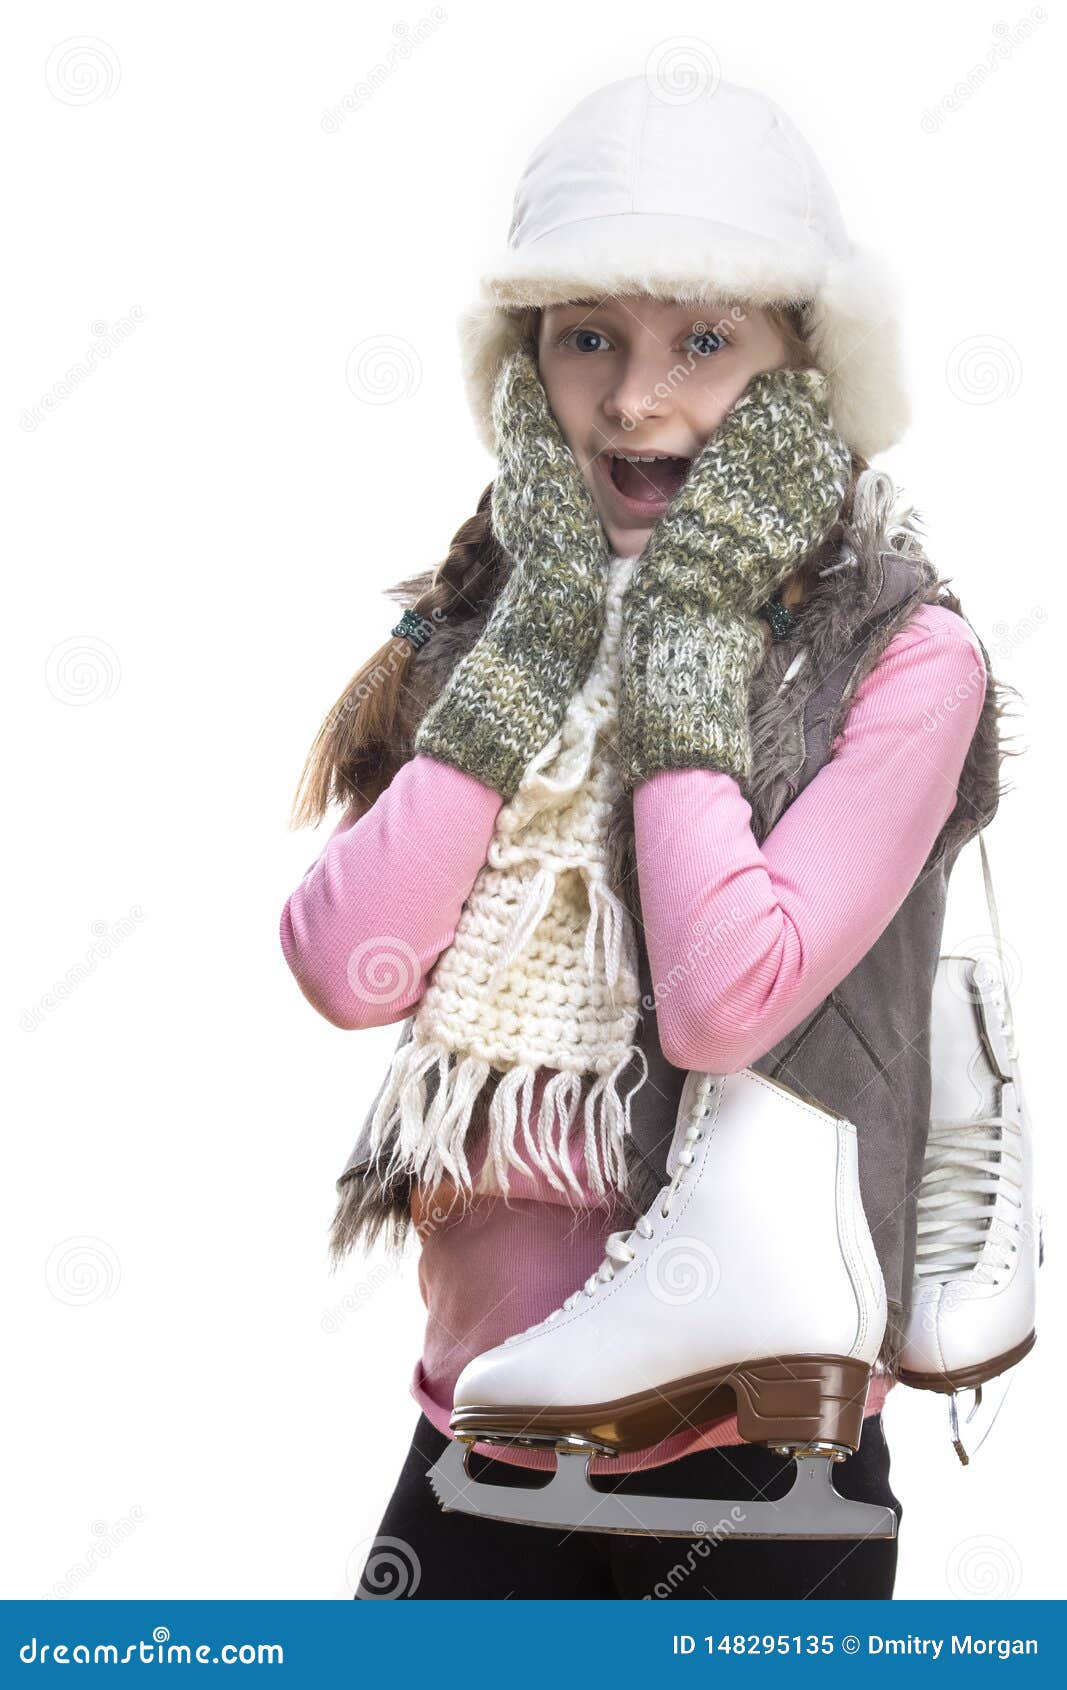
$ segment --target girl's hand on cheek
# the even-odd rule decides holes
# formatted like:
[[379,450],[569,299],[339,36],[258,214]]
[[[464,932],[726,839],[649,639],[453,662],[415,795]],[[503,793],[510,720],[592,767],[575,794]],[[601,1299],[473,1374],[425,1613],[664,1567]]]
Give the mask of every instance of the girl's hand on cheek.
[[494,406],[500,465],[492,490],[493,527],[497,540],[513,560],[513,568],[497,598],[480,639],[452,671],[442,693],[425,714],[415,739],[415,749],[460,767],[510,800],[530,760],[558,732],[570,700],[591,669],[603,628],[609,557],[607,541],[597,508],[551,410],[533,356],[523,348],[507,359],[497,383]]
[[619,724],[624,775],[629,785],[661,768],[709,767],[746,780],[753,766],[747,716],[747,689],[768,645],[770,630],[755,613],[774,590],[827,535],[841,512],[851,475],[851,454],[828,418],[826,378],[818,371],[778,368],[756,375],[697,457],[679,493],[653,530],[624,596]]

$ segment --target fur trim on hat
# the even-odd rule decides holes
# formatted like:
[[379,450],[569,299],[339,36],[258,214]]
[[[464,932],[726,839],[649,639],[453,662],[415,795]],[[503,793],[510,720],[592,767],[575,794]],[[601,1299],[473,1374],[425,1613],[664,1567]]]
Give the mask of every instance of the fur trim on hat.
[[[736,266],[729,263],[729,251],[698,241],[689,259],[682,263],[675,243],[672,269],[628,265],[594,277],[578,265],[571,271],[539,273],[534,256],[527,250],[498,267],[483,299],[461,314],[459,332],[463,377],[480,440],[492,454],[496,448],[491,412],[492,393],[501,364],[516,347],[533,337],[534,310],[595,294],[640,294],[659,299],[674,299],[726,313],[731,303],[761,307],[777,303],[804,305],[813,362],[828,376],[831,419],[848,446],[868,460],[898,441],[909,426],[910,411],[902,375],[895,283],[873,254],[854,248],[849,259],[832,259],[821,282],[810,265],[791,263],[782,253],[752,272],[750,253],[738,251]],[[714,290],[694,287],[691,279],[694,268],[717,277]],[[639,236],[647,244],[647,226]]]

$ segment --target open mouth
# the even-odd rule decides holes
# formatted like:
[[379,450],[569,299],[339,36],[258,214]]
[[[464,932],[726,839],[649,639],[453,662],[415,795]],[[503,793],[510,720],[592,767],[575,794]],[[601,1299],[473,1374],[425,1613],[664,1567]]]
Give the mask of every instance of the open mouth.
[[666,507],[681,488],[691,464],[690,458],[662,453],[640,454],[636,453],[604,452],[596,459],[601,475],[609,483],[628,514],[654,520]]

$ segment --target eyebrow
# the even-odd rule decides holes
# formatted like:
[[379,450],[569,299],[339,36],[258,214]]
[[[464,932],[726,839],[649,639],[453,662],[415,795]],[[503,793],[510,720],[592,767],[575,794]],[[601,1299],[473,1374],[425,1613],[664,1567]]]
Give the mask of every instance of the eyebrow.
[[[630,308],[621,305],[610,295],[603,295],[596,298],[577,299],[554,303],[545,307],[545,311],[596,310],[613,313],[627,319],[632,319],[634,314]],[[732,319],[733,306],[741,302],[725,300],[703,302],[661,301],[655,303],[670,305],[681,315],[698,318],[718,317]]]

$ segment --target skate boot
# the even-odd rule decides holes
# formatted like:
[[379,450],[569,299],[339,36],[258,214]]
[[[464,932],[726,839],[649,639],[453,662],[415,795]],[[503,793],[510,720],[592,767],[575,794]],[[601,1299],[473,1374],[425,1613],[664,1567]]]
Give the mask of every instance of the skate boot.
[[[471,1360],[457,1379],[451,1427],[455,1438],[428,1477],[443,1508],[555,1528],[689,1536],[713,1499],[668,1498],[597,1491],[587,1481],[590,1460],[642,1448],[736,1410],[740,1436],[797,1458],[793,1488],[783,1500],[721,1504],[734,1514],[734,1537],[893,1537],[897,1526],[892,1509],[843,1499],[831,1484],[831,1465],[858,1449],[869,1379],[886,1327],[886,1291],[860,1197],[856,1126],[749,1068],[726,1076],[691,1071],[685,1081],[667,1166],[668,1182],[630,1230],[610,1234],[602,1267],[544,1320]],[[541,1489],[494,1486],[471,1478],[466,1456],[475,1442],[518,1443],[557,1451],[557,1472]]]
[[1022,1089],[1010,1007],[1002,971],[972,957],[942,956],[936,975],[931,1029],[932,1117],[918,1202],[917,1244],[912,1309],[896,1374],[907,1385],[948,1394],[951,1435],[961,1462],[969,1459],[960,1434],[958,1395],[971,1389],[976,1397],[967,1419],[973,1419],[981,1403],[982,1386],[1016,1365],[1034,1344],[1036,1277],[1041,1255],[1040,1228],[1035,1214],[1031,1127]]

